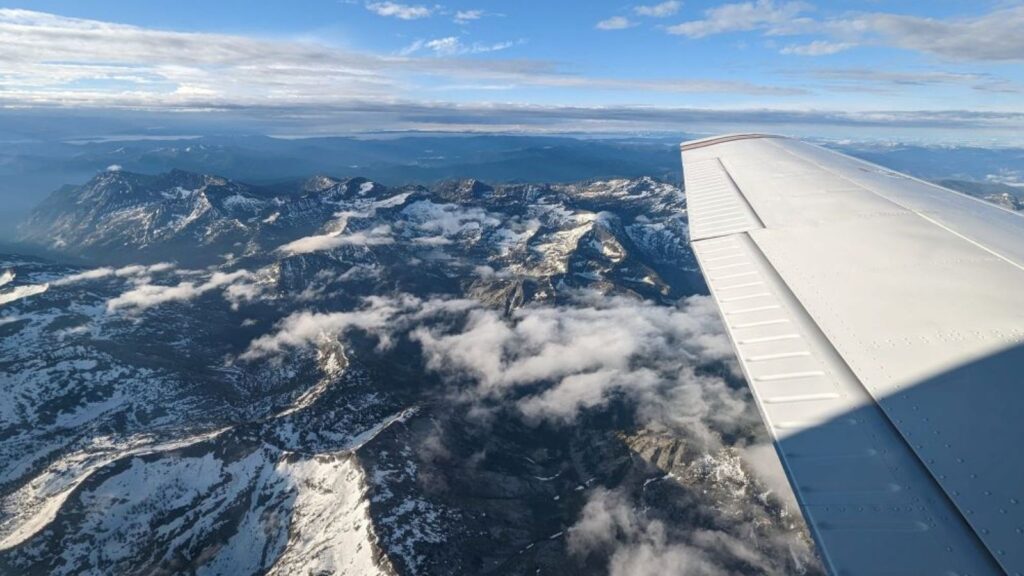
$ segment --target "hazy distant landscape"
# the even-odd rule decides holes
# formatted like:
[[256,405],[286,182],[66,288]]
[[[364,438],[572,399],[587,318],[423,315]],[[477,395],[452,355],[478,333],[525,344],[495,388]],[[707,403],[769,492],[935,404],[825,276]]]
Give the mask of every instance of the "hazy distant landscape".
[[[0,198],[7,206],[0,218],[0,239],[12,241],[14,227],[36,205],[60,186],[82,184],[113,164],[133,173],[156,174],[176,169],[227,177],[259,186],[321,174],[342,178],[365,177],[388,185],[427,184],[448,179],[474,178],[493,183],[566,183],[591,179],[649,176],[670,183],[681,184],[681,166],[677,145],[689,135],[630,137],[560,137],[493,135],[396,134],[376,136],[286,139],[257,136],[209,136],[167,139],[159,135],[139,140],[124,135],[93,141],[26,141],[0,145]],[[1024,149],[1003,147],[933,146],[893,143],[858,143],[826,142],[829,146],[876,163],[932,181],[943,182],[959,190],[982,195],[1010,194],[1015,197],[1024,184]]]

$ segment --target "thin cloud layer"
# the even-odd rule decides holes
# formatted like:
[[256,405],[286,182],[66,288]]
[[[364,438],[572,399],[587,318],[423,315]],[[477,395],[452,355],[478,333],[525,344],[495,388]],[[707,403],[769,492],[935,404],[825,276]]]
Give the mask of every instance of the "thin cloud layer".
[[678,0],[668,0],[666,1],[652,5],[641,5],[634,7],[634,11],[637,15],[650,17],[661,18],[672,16],[679,12],[682,6],[682,2]]
[[386,245],[395,243],[391,233],[391,228],[387,225],[380,225],[368,230],[346,233],[342,231],[304,237],[288,243],[278,248],[280,252],[293,255],[332,250],[344,246],[375,246]]
[[805,2],[794,1],[778,2],[771,0],[758,0],[754,2],[748,2],[725,4],[705,10],[703,19],[688,21],[667,28],[668,33],[694,38],[703,38],[708,36],[726,33],[762,30],[770,34],[783,34],[796,23],[804,22],[799,17],[812,9],[811,5]]
[[[108,301],[107,306],[108,312],[124,311],[130,313],[138,313],[152,307],[172,302],[182,302],[191,300],[218,288],[228,288],[237,282],[252,279],[253,273],[243,270],[239,270],[231,273],[215,272],[205,282],[197,283],[190,281],[186,281],[173,285],[166,285],[142,284]],[[245,290],[237,290],[231,294],[236,298],[244,298],[248,295]]]
[[366,9],[380,16],[397,18],[403,20],[414,20],[428,17],[432,15],[435,9],[427,6],[402,4],[389,1],[382,2],[373,2],[366,4]]
[[[510,49],[520,40],[466,44],[454,36],[424,42],[402,56],[385,56],[347,50],[314,41],[273,40],[226,34],[166,31],[24,10],[0,9],[0,61],[6,65],[0,80],[0,104],[182,109],[319,107],[337,105],[353,110],[367,102],[392,103],[418,94],[417,78],[426,75],[451,81],[480,80],[498,81],[523,86],[633,91],[770,93],[787,94],[774,88],[748,83],[693,79],[642,81],[638,84],[618,79],[589,77],[563,72],[552,62],[524,59],[473,59],[459,56]],[[368,4],[371,9],[397,18],[408,17],[434,9],[384,2]],[[442,57],[414,58],[408,54],[423,49]]]
[[1024,6],[1014,6],[972,18],[961,18],[946,20],[882,13],[869,14],[861,17],[833,22],[831,26],[841,33],[854,34],[867,34],[868,38],[896,47],[928,53],[955,60],[1000,61],[1024,61],[1024,35],[1021,31],[1024,27]]
[[783,54],[787,54],[803,56],[818,56],[831,55],[852,48],[855,44],[843,42],[831,42],[819,40],[804,44],[795,44],[786,46],[779,51]]
[[115,269],[111,267],[102,267],[66,276],[52,283],[55,286],[63,286],[91,280],[95,280],[113,277],[122,278],[146,279],[151,275],[170,271],[176,268],[173,263],[163,262],[150,265],[130,265]]
[[619,16],[615,16],[598,22],[595,27],[600,30],[620,30],[632,27],[635,24],[625,17]]

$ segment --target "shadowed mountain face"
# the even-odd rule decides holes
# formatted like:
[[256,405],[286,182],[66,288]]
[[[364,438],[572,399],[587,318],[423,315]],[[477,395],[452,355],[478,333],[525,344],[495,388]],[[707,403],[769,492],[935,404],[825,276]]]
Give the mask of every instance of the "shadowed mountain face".
[[312,178],[267,187],[179,171],[150,176],[115,170],[53,194],[21,227],[24,240],[95,262],[83,268],[15,255],[0,256],[0,455],[8,463],[0,474],[0,572],[30,574],[118,573],[277,574],[646,574],[821,573],[808,537],[777,467],[687,243],[685,196],[674,186],[649,177],[564,184],[491,185],[473,179],[393,188],[363,179]]

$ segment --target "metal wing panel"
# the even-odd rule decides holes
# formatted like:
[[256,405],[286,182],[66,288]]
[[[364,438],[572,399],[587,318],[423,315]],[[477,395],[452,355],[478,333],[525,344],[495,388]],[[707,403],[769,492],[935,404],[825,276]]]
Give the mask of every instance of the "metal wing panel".
[[701,218],[690,220],[690,239],[701,239],[730,234],[761,227],[761,224],[717,158],[709,158],[689,163],[685,176],[686,189],[695,191],[687,196],[688,209],[691,213],[695,211],[701,214]]
[[[717,159],[761,224],[725,238],[750,241],[860,389],[865,406],[885,419],[907,455],[924,473],[915,490],[923,493],[938,490],[959,524],[971,535],[960,549],[983,548],[968,554],[984,564],[994,558],[1010,573],[1024,571],[1024,513],[1020,507],[1024,460],[1015,454],[1013,442],[1024,437],[1024,387],[1018,375],[1024,364],[1021,348],[1024,309],[1015,302],[1024,287],[1024,271],[1016,263],[1012,235],[1024,247],[1024,218],[915,180],[864,168],[864,163],[784,138],[730,139],[684,150],[684,165]],[[773,426],[767,381],[749,378],[769,425]],[[799,432],[804,445],[835,442],[822,427],[808,426]],[[719,297],[710,254],[696,249],[713,292]],[[812,525],[830,522],[809,508],[806,494],[801,501]],[[691,225],[699,229],[702,211],[691,207]],[[910,557],[928,563],[927,553],[917,549]],[[833,546],[819,532],[819,539],[829,556]],[[793,384],[798,396],[812,394],[800,384]],[[983,225],[989,213],[994,224],[989,230]],[[802,480],[786,465],[796,486]],[[870,550],[864,550],[866,562],[874,562]],[[727,325],[732,320],[720,299]]]
[[692,243],[759,408],[827,565],[834,574],[998,574],[986,551],[935,482],[857,380],[748,235],[737,234]]

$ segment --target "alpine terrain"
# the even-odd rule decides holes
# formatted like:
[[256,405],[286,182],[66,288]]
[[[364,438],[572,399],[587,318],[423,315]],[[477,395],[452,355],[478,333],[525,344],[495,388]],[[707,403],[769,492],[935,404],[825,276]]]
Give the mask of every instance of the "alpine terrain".
[[0,496],[0,574],[656,574],[823,573],[687,244],[686,197],[676,186],[650,177],[569,184],[490,184],[470,179],[392,188],[363,178],[318,177],[258,185],[183,170],[145,176],[113,167],[84,185],[59,188],[19,227],[20,238],[46,256],[0,254]]

